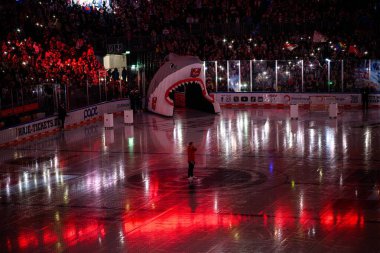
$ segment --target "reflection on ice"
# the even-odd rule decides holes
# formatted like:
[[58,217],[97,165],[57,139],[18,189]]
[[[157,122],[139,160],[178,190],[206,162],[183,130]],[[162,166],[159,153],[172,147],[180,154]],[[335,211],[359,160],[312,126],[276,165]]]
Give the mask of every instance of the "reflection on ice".
[[105,145],[108,146],[114,143],[115,139],[114,129],[105,129]]
[[[318,252],[333,246],[335,251],[369,251],[361,248],[369,245],[377,249],[380,192],[379,185],[379,134],[376,122],[379,113],[374,113],[373,125],[358,121],[358,112],[346,113],[333,120],[326,115],[301,112],[298,120],[290,120],[286,110],[266,110],[260,109],[225,110],[218,116],[210,116],[191,111],[178,111],[174,120],[143,113],[136,115],[134,125],[119,124],[117,117],[114,129],[105,130],[101,124],[65,131],[64,136],[54,136],[4,150],[0,162],[2,170],[0,177],[2,206],[0,210],[3,220],[0,247],[8,252],[67,251],[110,251],[114,252],[139,251],[176,252],[186,250],[196,252],[250,250],[252,245],[264,245],[257,250],[265,252],[308,250],[310,245]],[[197,179],[193,185],[188,183],[186,144],[190,139],[197,144],[195,175]],[[353,237],[357,244],[350,244]]]

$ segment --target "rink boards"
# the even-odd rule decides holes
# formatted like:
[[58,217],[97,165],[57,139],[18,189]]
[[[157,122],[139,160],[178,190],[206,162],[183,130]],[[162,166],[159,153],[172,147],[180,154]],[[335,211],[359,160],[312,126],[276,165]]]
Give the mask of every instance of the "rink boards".
[[[0,146],[11,144],[19,143],[24,141],[28,139],[35,138],[36,136],[45,135],[59,130],[59,121],[57,115],[49,117],[36,121],[31,122],[0,131]],[[123,112],[123,110],[129,109],[129,100],[125,99],[106,103],[98,104],[76,110],[69,112],[66,118],[65,123],[65,127],[68,128],[78,126],[92,121],[101,119],[105,113],[112,113]]]
[[[289,107],[292,104],[297,104],[304,108],[309,108],[311,102],[311,98],[317,97],[334,98],[339,107],[352,108],[356,108],[360,107],[362,102],[361,98],[361,94],[355,93],[334,94],[330,93],[326,94],[322,93],[245,93],[212,93],[212,95],[217,102],[223,107],[253,107],[257,106],[273,108]],[[369,105],[372,107],[380,107],[380,94],[369,94]]]
[[[304,93],[212,93],[211,96],[223,107],[227,108],[244,107],[283,108],[287,108],[292,104],[298,104],[300,108],[310,109],[311,101],[322,98],[326,101],[335,101],[339,107],[348,109],[353,108],[360,108],[362,103],[360,94],[356,93],[346,94],[342,94]],[[19,143],[29,139],[33,138],[59,130],[59,124],[57,116],[53,116],[11,128],[0,131],[0,147],[5,145]],[[65,127],[68,128],[73,127],[90,122],[94,120],[98,120],[102,118],[104,113],[114,113],[118,112],[122,113],[124,110],[129,108],[129,99],[94,105],[70,112],[66,118]],[[380,94],[369,94],[369,107],[380,107]],[[328,99],[333,97],[333,100]]]

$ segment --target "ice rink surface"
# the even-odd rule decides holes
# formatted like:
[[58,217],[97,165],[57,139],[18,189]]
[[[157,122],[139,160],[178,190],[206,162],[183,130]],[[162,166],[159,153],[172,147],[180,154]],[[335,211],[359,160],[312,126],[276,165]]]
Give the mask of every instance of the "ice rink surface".
[[[289,109],[223,109],[219,116],[191,110],[178,109],[173,119],[142,112],[134,114],[134,125],[124,125],[122,117],[115,117],[114,129],[105,129],[101,121],[14,146],[0,149],[0,218],[0,252],[202,252],[380,252],[380,109],[364,113],[360,110],[343,111],[336,119],[329,119],[327,112],[300,111],[299,120],[289,118]],[[192,140],[197,148],[194,183],[188,183],[186,144]]]

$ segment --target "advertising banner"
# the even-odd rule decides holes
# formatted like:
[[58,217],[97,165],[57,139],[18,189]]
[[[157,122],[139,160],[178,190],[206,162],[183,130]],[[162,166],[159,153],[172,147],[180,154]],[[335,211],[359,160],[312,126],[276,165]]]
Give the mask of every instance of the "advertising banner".
[[370,72],[370,85],[372,89],[372,90],[376,91],[380,91],[380,61],[378,60],[373,60],[375,61],[371,61]]
[[[310,97],[320,96],[329,97],[334,97],[337,104],[340,105],[359,106],[361,103],[361,95],[356,93],[357,94],[332,94],[310,93],[212,93],[216,100],[222,106],[259,106],[270,105],[277,106],[275,105],[288,106],[291,104],[295,104],[306,105],[310,104]],[[370,95],[370,104],[379,104],[376,99],[376,95]]]
[[[60,127],[60,123],[57,116],[46,118],[40,120],[17,126],[13,128],[6,129],[0,132],[0,144],[18,140],[31,136],[54,130]],[[125,110],[130,108],[129,100],[119,100],[111,102],[99,104],[77,110],[68,113],[65,123],[66,126],[76,124],[94,119],[101,117],[105,113],[110,113],[121,112]]]

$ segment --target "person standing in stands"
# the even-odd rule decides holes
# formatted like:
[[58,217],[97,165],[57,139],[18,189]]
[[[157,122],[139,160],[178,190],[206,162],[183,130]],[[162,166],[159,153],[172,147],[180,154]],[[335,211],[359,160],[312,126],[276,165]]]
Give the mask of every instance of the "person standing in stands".
[[361,93],[362,97],[361,95],[362,101],[362,109],[366,111],[368,110],[369,99],[369,95],[370,91],[368,84],[366,86],[362,88]]
[[193,142],[189,142],[188,147],[187,145],[188,159],[188,179],[191,183],[193,180],[193,172],[195,164],[195,153],[197,149],[196,148],[193,144]]
[[114,68],[113,72],[112,70],[112,77],[114,81],[118,81],[119,79],[119,73],[117,68]]
[[64,129],[65,119],[67,115],[67,113],[64,103],[61,103],[58,108],[58,116],[60,123],[60,128],[63,129]]
[[112,69],[108,69],[107,72],[107,74],[106,79],[107,83],[111,81],[110,79],[112,78]]
[[125,67],[123,67],[122,72],[122,79],[125,83],[127,80],[127,71]]

